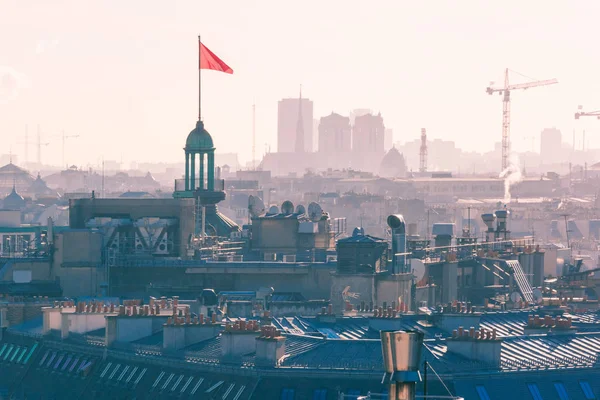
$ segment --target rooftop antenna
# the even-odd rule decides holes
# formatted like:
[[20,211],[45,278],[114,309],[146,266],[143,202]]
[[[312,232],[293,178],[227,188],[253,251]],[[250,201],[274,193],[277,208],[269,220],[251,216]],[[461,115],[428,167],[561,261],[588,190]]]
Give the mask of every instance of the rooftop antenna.
[[102,157],[102,170],[101,193],[101,197],[104,198],[105,198],[105,166],[104,157]]
[[420,157],[420,166],[419,171],[422,172],[426,172],[427,170],[427,152],[428,154],[427,145],[427,141],[426,130],[425,128],[421,128],[421,136]]
[[572,249],[570,243],[569,233],[570,231],[568,228],[568,222],[567,220],[568,214],[563,214],[564,219],[565,223],[566,237],[567,241],[567,245],[570,251],[572,258]]

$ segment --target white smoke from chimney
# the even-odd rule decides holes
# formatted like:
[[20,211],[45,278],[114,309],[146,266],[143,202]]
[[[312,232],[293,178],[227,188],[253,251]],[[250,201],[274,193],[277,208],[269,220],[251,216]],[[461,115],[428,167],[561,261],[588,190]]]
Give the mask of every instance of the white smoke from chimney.
[[506,169],[500,173],[499,178],[504,179],[504,187],[505,191],[504,198],[504,203],[506,204],[510,203],[511,199],[511,187],[516,184],[522,181],[523,177],[519,164],[519,159],[517,155],[512,152],[508,158],[508,165]]

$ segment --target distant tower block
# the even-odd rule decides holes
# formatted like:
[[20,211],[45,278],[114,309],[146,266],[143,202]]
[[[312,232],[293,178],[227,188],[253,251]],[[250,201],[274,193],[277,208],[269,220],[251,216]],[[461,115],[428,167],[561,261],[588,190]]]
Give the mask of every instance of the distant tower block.
[[427,170],[427,142],[426,129],[422,127],[421,132],[421,136],[420,157],[420,164],[419,171],[422,172],[426,172]]

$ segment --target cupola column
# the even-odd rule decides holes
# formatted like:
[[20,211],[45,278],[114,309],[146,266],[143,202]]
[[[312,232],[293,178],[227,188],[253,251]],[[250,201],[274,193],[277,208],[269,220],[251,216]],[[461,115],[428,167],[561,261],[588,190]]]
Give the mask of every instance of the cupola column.
[[191,169],[190,186],[190,190],[195,191],[196,189],[195,178],[196,180],[195,173],[196,170],[195,165],[196,154],[195,152],[191,152],[190,154],[191,158]]
[[208,161],[207,165],[208,171],[208,183],[207,181],[208,190],[213,191],[214,191],[214,150],[213,150],[208,153]]
[[190,178],[189,173],[189,158],[190,156],[188,152],[186,150],[185,155],[185,190],[188,191],[190,190],[189,179]]
[[206,189],[205,188],[205,182],[204,184],[205,179],[205,175],[204,166],[205,160],[204,153],[200,153],[200,163],[199,182],[199,188],[202,190]]

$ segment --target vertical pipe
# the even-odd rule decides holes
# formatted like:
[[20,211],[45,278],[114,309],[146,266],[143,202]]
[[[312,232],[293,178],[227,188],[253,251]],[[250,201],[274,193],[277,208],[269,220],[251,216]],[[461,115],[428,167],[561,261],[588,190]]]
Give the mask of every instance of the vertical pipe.
[[424,385],[423,383],[424,389],[424,394],[423,392],[425,399],[427,396],[427,380],[428,364],[426,360],[424,363]]
[[204,245],[205,237],[205,232],[206,222],[205,224],[206,209],[204,205],[202,207],[202,233],[201,231],[203,245]]

